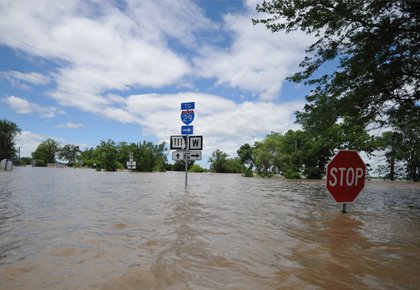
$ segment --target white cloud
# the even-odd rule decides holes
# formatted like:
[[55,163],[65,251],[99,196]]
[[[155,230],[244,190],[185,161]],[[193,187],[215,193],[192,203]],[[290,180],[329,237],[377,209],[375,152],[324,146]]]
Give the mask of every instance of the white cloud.
[[[59,1],[39,0],[35,1],[13,0],[2,0],[0,4],[0,36],[0,43],[36,56],[59,61],[60,65],[50,76],[57,86],[47,94],[62,106],[71,106],[90,113],[120,122],[140,125],[144,134],[157,137],[160,141],[168,141],[170,135],[180,134],[180,103],[184,101],[196,101],[195,134],[205,136],[205,150],[209,153],[218,148],[234,155],[237,148],[244,143],[252,143],[271,131],[283,132],[294,127],[294,111],[303,108],[303,102],[277,104],[272,101],[278,98],[283,78],[295,70],[307,41],[301,34],[285,35],[279,33],[273,34],[261,26],[253,26],[251,20],[255,3],[247,1],[249,12],[245,14],[229,14],[224,19],[223,28],[206,17],[198,2],[185,0],[139,1],[101,1],[65,0]],[[239,88],[258,96],[260,102],[236,102],[220,96],[194,92],[197,77],[215,78],[218,85]],[[21,98],[11,96],[4,99],[17,113],[26,114],[33,112],[50,117],[63,112],[55,107],[44,107]],[[233,44],[227,47],[218,47],[204,43],[208,31],[214,34],[229,32]],[[169,88],[176,91],[181,87],[192,87],[190,92],[167,94],[134,94],[134,88],[164,88]],[[68,123],[58,125],[66,128],[73,126]]]
[[42,85],[46,84],[50,82],[49,78],[39,73],[33,72],[28,73],[24,73],[17,71],[11,70],[13,71],[10,71],[0,72],[0,79],[5,79],[10,82],[13,86],[19,87],[25,89],[29,89],[27,85],[26,86],[27,83],[35,85]]
[[279,104],[263,102],[254,103],[248,102],[236,103],[228,99],[213,95],[191,92],[186,93],[159,95],[155,94],[147,95],[132,95],[127,98],[127,113],[137,117],[137,123],[141,125],[145,134],[156,136],[159,140],[168,142],[170,135],[180,135],[180,128],[183,124],[180,118],[180,102],[196,101],[195,118],[193,122],[195,135],[205,135],[205,152],[209,154],[216,149],[220,149],[234,156],[239,146],[245,143],[253,143],[263,137],[271,131],[284,132],[290,129],[295,129],[299,127],[294,122],[294,111],[302,109],[304,102],[294,102]]
[[248,91],[258,96],[261,101],[272,101],[279,97],[282,83],[287,76],[298,70],[298,64],[303,58],[304,52],[304,48],[309,44],[308,37],[299,32],[287,34],[279,32],[274,34],[269,31],[262,25],[253,25],[251,19],[256,16],[252,11],[256,6],[250,5],[248,14],[232,14],[226,15],[224,26],[227,31],[233,35],[233,43],[229,48],[211,46],[207,46],[202,49],[200,56],[194,59],[195,69],[202,77],[210,78],[215,77],[218,85],[226,85]]
[[85,125],[81,123],[66,122],[66,123],[56,125],[55,127],[58,128],[71,128],[73,129],[85,127]]
[[[212,25],[210,20],[206,18],[203,11],[192,1],[127,1],[125,9],[120,10],[105,2],[99,4],[80,0],[52,2],[47,0],[33,1],[14,0],[0,2],[0,34],[7,36],[0,38],[0,42],[38,56],[62,59],[70,64],[65,66],[56,77],[59,85],[86,88],[79,81],[91,83],[88,88],[94,84],[95,92],[108,88],[124,89],[124,84],[135,86],[158,87],[179,82],[186,74],[190,73],[190,64],[184,57],[176,53],[170,48],[168,39],[175,40],[184,45],[192,46],[195,42],[194,34]],[[69,74],[76,74],[78,78],[75,82],[73,77],[69,78]],[[24,19],[25,25],[21,25]]]
[[15,142],[16,146],[20,146],[20,156],[23,157],[30,157],[32,152],[35,151],[39,144],[43,142],[49,138],[51,138],[57,141],[58,142],[62,142],[63,140],[61,138],[53,137],[41,134],[34,133],[30,131],[22,131],[21,133],[16,136]]
[[34,103],[30,102],[25,99],[18,97],[14,96],[10,96],[5,98],[4,97],[3,102],[4,102],[10,106],[16,113],[23,114],[28,114],[34,112],[35,112],[41,115],[41,117],[46,118],[50,118],[54,117],[58,114],[65,114],[65,112],[53,106],[44,107]]

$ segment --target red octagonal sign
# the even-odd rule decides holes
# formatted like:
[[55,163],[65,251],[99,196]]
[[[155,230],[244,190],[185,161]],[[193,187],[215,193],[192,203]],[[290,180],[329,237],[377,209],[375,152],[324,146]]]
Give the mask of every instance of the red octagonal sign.
[[336,202],[343,203],[353,202],[364,187],[365,183],[366,170],[366,166],[357,151],[345,150],[340,150],[327,165],[326,186],[327,190],[329,191]]

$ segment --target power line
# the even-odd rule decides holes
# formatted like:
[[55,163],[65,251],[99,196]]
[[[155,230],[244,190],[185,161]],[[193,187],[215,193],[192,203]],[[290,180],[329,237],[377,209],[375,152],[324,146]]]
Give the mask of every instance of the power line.
[[[61,57],[53,54],[48,51],[45,50],[35,46],[25,41],[12,36],[4,32],[0,31],[0,35],[3,39],[7,39],[16,41],[21,43],[26,46],[38,51],[39,52],[41,52],[41,55],[45,55],[49,57],[50,58],[60,60],[63,58]],[[83,65],[75,63],[70,63],[73,65],[82,69],[86,71],[113,82],[124,87],[132,89],[136,88],[132,86],[111,78],[99,72],[91,70],[91,69]],[[86,75],[89,77],[88,73]]]

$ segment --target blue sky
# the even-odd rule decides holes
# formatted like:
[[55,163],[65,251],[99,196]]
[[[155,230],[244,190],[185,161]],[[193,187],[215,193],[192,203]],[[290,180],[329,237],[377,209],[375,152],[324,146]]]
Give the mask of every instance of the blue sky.
[[233,156],[240,145],[260,140],[271,131],[282,132],[299,128],[294,122],[294,111],[302,109],[309,89],[305,86],[284,81],[286,77],[299,70],[298,65],[305,55],[304,49],[311,43],[312,38],[299,32],[288,34],[272,33],[261,25],[253,26],[251,19],[264,16],[255,14],[255,6],[260,1],[212,0],[120,1],[76,0],[48,1],[0,0],[0,118],[14,121],[23,131],[16,141],[21,148],[21,156],[29,156],[39,143],[48,138],[56,139],[61,144],[78,144],[82,149],[95,146],[105,139],[132,142],[147,140],[157,143],[169,141],[169,136],[181,134],[180,102],[195,102],[194,135],[204,135],[203,165],[215,149],[220,149]]

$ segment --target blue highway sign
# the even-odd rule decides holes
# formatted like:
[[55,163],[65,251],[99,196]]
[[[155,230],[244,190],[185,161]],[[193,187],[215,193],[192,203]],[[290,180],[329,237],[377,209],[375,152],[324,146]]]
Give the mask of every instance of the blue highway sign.
[[193,127],[192,125],[190,126],[181,126],[181,134],[184,135],[189,135],[193,134]]
[[195,102],[189,102],[185,103],[181,103],[181,110],[194,110],[195,108]]
[[194,111],[190,110],[185,110],[187,111],[182,111],[181,115],[181,119],[184,124],[189,125],[194,119]]

